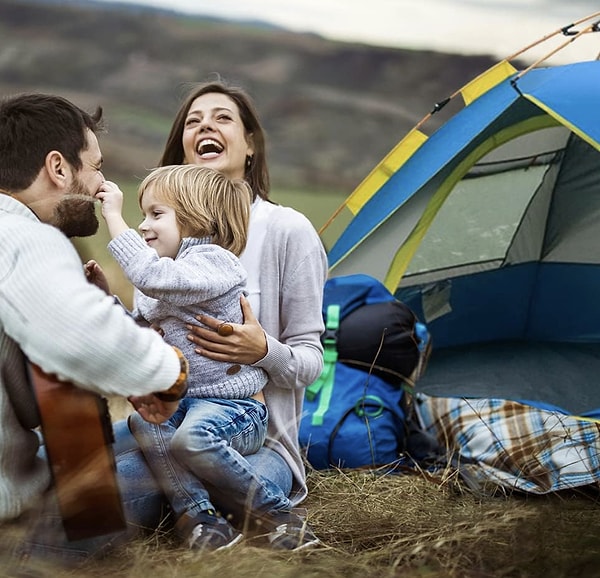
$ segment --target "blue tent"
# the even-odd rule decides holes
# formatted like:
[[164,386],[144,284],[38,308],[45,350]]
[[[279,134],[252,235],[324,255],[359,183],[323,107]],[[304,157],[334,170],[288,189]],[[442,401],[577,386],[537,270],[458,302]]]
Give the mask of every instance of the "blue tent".
[[394,148],[350,196],[344,206],[351,219],[329,251],[331,277],[360,272],[377,277],[427,323],[434,344],[428,368],[416,389],[432,395],[495,397],[525,401],[542,408],[557,408],[574,415],[600,418],[600,60],[520,71],[504,60],[459,91],[465,106],[430,137],[417,126]]

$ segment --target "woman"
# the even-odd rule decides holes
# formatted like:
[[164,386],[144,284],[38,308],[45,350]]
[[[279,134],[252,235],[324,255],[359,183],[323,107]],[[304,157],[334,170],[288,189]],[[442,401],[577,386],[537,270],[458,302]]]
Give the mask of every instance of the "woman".
[[[235,473],[231,468],[207,468],[191,472],[203,481],[213,503],[240,520],[247,516],[265,529],[273,546],[284,549],[298,549],[318,542],[305,522],[292,511],[307,495],[305,472],[298,445],[298,431],[301,417],[304,389],[318,377],[322,369],[322,293],[327,274],[326,255],[319,237],[307,218],[293,209],[276,205],[269,200],[269,175],[266,162],[265,137],[253,104],[244,91],[218,81],[194,87],[178,110],[159,165],[196,164],[219,170],[231,179],[246,178],[254,194],[247,246],[240,258],[248,273],[247,297],[240,300],[245,323],[234,325],[230,336],[217,330],[224,320],[199,315],[200,326],[190,326],[190,339],[196,344],[198,353],[209,359],[235,364],[250,364],[266,370],[269,380],[263,391],[269,414],[267,440],[259,452],[246,457],[244,471]],[[191,547],[217,549],[228,545],[230,537],[215,538],[213,528],[194,517],[185,523],[185,513],[177,512],[179,532]],[[161,439],[155,446],[168,447],[168,441]],[[167,474],[153,471],[158,476]]]

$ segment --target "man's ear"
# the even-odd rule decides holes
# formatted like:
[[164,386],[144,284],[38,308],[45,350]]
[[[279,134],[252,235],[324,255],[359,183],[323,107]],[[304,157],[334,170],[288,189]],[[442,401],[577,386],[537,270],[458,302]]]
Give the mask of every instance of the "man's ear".
[[59,152],[54,150],[49,152],[46,157],[45,166],[49,178],[57,187],[62,188],[66,187],[68,183],[68,179],[70,168],[63,155]]

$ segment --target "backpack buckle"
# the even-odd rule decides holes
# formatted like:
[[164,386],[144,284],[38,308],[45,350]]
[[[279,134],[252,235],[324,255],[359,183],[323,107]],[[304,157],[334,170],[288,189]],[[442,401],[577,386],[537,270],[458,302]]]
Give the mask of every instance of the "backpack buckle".
[[324,344],[335,345],[338,340],[338,328],[326,328],[322,336],[322,340]]

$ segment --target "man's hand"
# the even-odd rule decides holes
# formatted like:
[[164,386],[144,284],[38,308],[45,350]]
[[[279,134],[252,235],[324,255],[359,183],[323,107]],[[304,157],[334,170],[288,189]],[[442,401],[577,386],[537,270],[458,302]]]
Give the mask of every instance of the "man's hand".
[[129,396],[128,400],[144,420],[150,423],[158,424],[162,423],[168,419],[174,414],[178,407],[180,401],[168,402],[163,401],[152,394],[142,396]]

